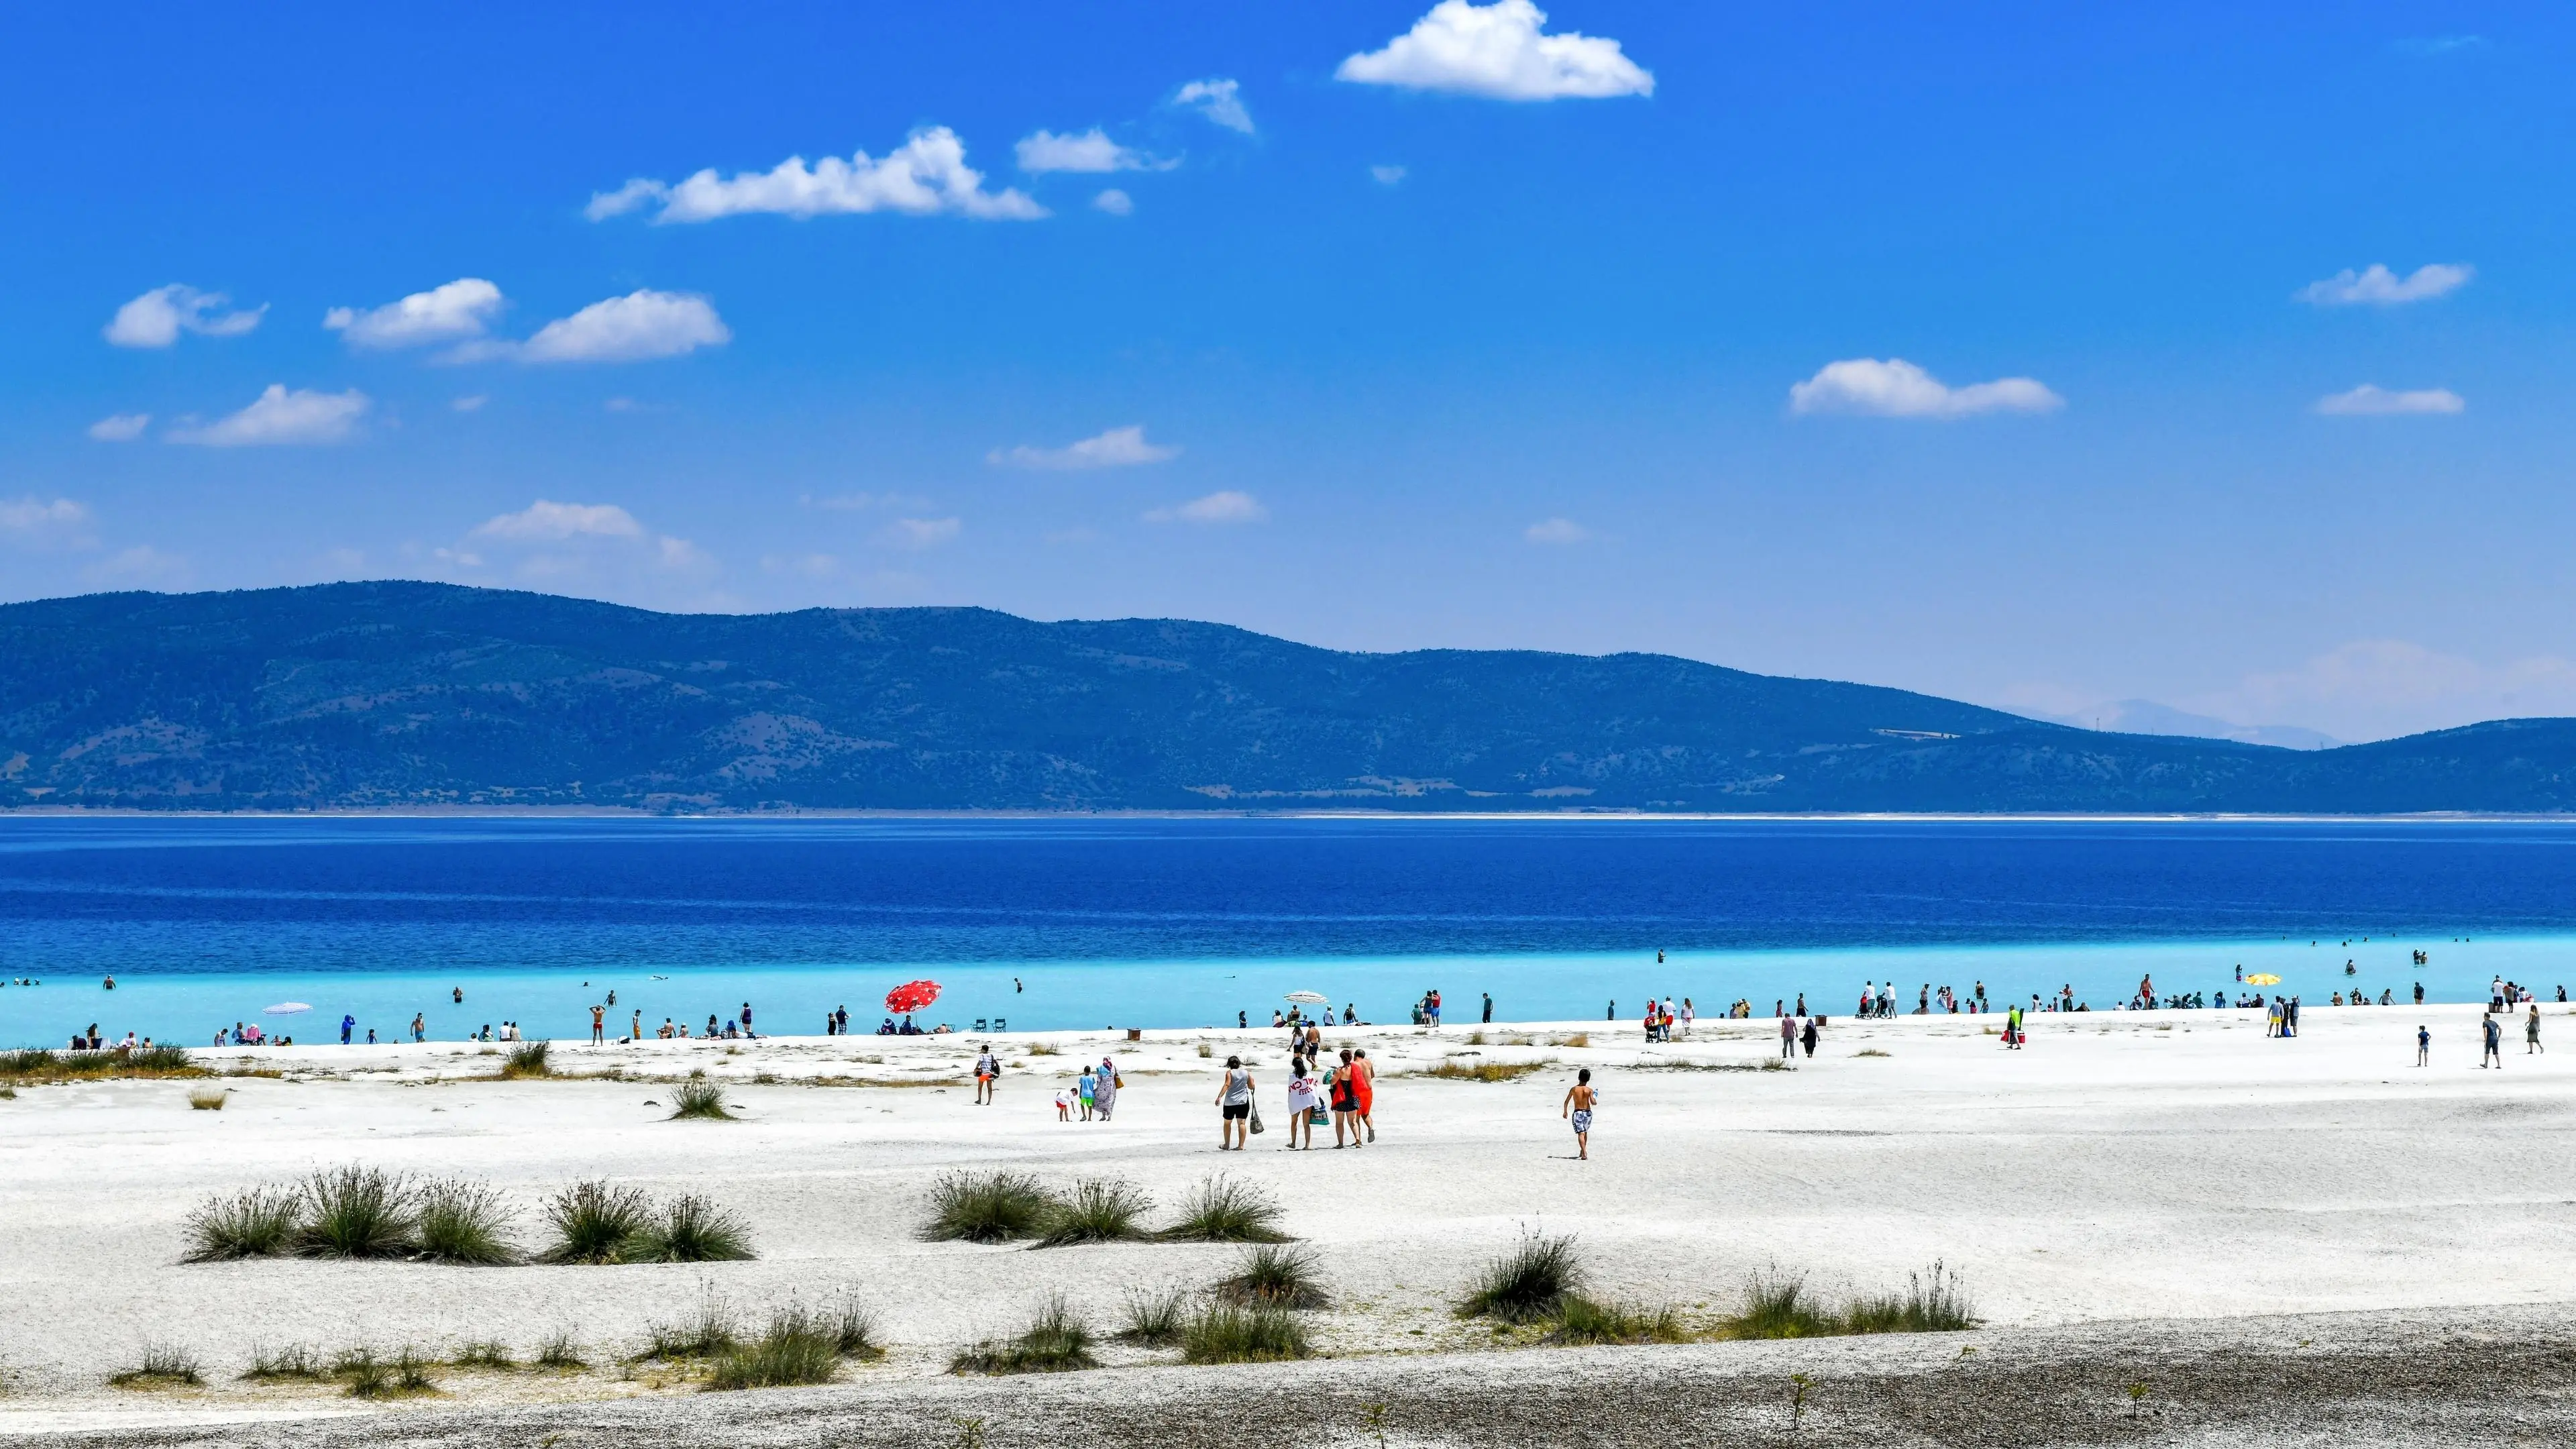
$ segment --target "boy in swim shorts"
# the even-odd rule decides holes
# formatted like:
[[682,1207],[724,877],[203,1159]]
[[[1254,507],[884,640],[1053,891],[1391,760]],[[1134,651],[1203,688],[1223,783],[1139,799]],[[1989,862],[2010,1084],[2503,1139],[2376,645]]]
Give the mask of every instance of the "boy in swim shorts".
[[1591,1085],[1591,1072],[1589,1068],[1579,1070],[1577,1082],[1568,1092],[1563,1105],[1563,1115],[1569,1118],[1577,1139],[1579,1160],[1588,1160],[1588,1136],[1597,1102],[1597,1092]]

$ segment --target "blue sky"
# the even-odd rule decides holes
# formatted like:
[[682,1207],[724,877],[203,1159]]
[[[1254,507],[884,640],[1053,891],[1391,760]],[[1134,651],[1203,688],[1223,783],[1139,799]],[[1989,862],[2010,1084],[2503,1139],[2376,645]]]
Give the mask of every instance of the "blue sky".
[[2084,714],[2125,697],[2359,739],[2507,714],[2576,713],[2575,578],[2576,20],[2545,5],[1755,6],[1397,4],[828,7],[96,7],[19,19],[0,68],[10,287],[0,303],[0,595],[258,586],[377,576],[508,584],[683,610],[970,602],[1039,617],[1213,618],[1328,646],[1655,649],[1768,672],[1864,679],[2029,710]]

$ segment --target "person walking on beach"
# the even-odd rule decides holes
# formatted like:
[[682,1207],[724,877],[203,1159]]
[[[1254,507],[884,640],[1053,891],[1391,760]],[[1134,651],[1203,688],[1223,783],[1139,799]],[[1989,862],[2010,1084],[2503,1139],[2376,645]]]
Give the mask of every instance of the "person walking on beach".
[[2541,1042],[2541,1025],[2539,1005],[2535,1003],[2530,1007],[2526,1020],[2526,1054],[2546,1054]]
[[974,1072],[976,1083],[976,1105],[989,1105],[993,1103],[995,1083],[1001,1063],[987,1043],[982,1049],[974,1065]]
[[1794,1019],[1785,1013],[1779,1018],[1779,1032],[1781,1040],[1782,1058],[1787,1059],[1794,1058],[1798,1033]]
[[1578,1073],[1577,1083],[1567,1092],[1560,1115],[1569,1119],[1578,1142],[1578,1160],[1588,1160],[1588,1134],[1592,1124],[1598,1094],[1591,1084],[1591,1070],[1583,1067]]
[[2417,1066],[2421,1067],[2429,1065],[2429,1047],[2431,1035],[2427,1026],[2419,1023],[2417,1040],[2418,1046]]
[[1352,1065],[1356,1072],[1355,1091],[1358,1125],[1365,1130],[1366,1141],[1375,1141],[1373,1114],[1374,1065],[1367,1059],[1365,1049],[1354,1048]]
[[604,1043],[604,1017],[605,1007],[600,1004],[595,1004],[589,1009],[593,1019],[591,1026],[593,1044]]
[[1105,1056],[1100,1067],[1094,1091],[1094,1106],[1099,1120],[1106,1121],[1111,1117],[1121,1082],[1112,1059]]
[[1080,1121],[1092,1121],[1092,1111],[1097,1081],[1095,1070],[1086,1063],[1079,1075],[1076,1086],[1080,1110]]
[[1813,1018],[1809,1018],[1801,1033],[1800,1040],[1806,1058],[1812,1058],[1819,1038],[1818,1022]]
[[1317,1084],[1309,1074],[1308,1063],[1303,1057],[1294,1057],[1291,1064],[1291,1078],[1287,1088],[1287,1101],[1289,1110],[1287,1150],[1310,1150],[1312,1146],[1312,1114],[1319,1104]]
[[2482,1034],[2484,1046],[2480,1065],[2482,1070],[2491,1064],[2497,1069],[2501,1069],[2500,1043],[2501,1037],[2501,1027],[2493,1013],[2482,1016]]
[[1355,1148],[1363,1146],[1358,1115],[1353,1050],[1347,1047],[1340,1049],[1338,1065],[1329,1072],[1331,1112],[1337,1149],[1347,1145]]
[[1244,1150],[1248,1148],[1248,1123],[1256,1085],[1251,1072],[1243,1064],[1239,1055],[1230,1055],[1216,1101],[1220,1108],[1220,1150]]

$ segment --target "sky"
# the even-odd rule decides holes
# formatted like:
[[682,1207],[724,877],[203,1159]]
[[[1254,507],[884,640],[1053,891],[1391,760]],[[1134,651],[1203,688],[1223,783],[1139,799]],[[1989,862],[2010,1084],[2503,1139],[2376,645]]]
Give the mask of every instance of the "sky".
[[1211,619],[1338,649],[1656,650],[1767,673],[1862,680],[2047,715],[2117,717],[2120,700],[2361,740],[2509,715],[2575,714],[2576,12],[2539,4],[1793,6],[1312,0],[1300,4],[65,7],[19,14],[0,64],[0,261],[20,282],[0,291],[0,599],[413,577],[543,590],[681,611],[954,603],[1047,618]]

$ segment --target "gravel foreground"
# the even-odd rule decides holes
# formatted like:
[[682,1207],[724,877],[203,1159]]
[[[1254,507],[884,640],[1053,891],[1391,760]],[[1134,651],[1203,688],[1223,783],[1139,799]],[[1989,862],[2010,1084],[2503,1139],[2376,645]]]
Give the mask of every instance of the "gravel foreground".
[[[833,1387],[480,1410],[414,1405],[351,1417],[41,1434],[47,1446],[216,1446],[590,1449],[594,1446],[833,1446],[1052,1449],[1068,1446],[1377,1446],[1386,1446],[1693,1445],[2015,1446],[2142,1443],[2243,1446],[2510,1445],[2576,1443],[2576,1304],[2508,1308],[2115,1323],[1898,1337],[1399,1356],[1244,1367],[1113,1369],[1034,1378],[868,1382],[865,1368]],[[1808,1375],[1807,1405],[1793,1424],[1791,1401],[1795,1374]]]

